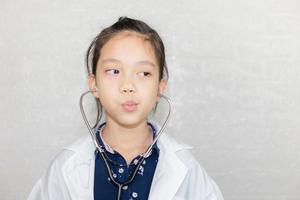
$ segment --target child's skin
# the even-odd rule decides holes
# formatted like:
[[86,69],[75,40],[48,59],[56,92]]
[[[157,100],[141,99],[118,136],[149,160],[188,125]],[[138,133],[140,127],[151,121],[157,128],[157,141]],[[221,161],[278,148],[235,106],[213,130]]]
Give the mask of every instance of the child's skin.
[[[104,109],[106,117],[106,125],[103,131],[103,139],[115,150],[123,156],[128,164],[138,155],[144,153],[153,140],[153,135],[147,124],[147,116],[157,101],[159,101],[159,94],[162,94],[166,87],[167,81],[163,79],[159,82],[159,68],[153,47],[150,42],[145,40],[143,35],[134,32],[126,31],[122,31],[110,39],[103,47],[97,65],[96,78],[93,74],[89,76],[89,87],[97,91],[93,93],[95,97],[99,98]],[[122,105],[127,101],[134,101],[138,105]]]

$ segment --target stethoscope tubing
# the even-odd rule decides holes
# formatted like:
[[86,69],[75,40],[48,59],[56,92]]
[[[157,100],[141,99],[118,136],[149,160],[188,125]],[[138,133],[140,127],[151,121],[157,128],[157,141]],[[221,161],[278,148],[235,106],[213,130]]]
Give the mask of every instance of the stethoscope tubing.
[[[145,158],[149,156],[151,153],[153,147],[163,132],[168,122],[173,109],[172,106],[171,102],[169,98],[162,94],[160,94],[160,98],[161,97],[167,101],[169,108],[167,116],[165,120],[157,134],[152,143],[147,149],[141,156],[137,163],[135,168],[133,172],[127,180],[123,182],[119,182],[114,178],[109,165],[105,154],[104,147],[100,145],[93,130],[92,129],[90,124],[86,116],[83,106],[83,98],[89,93],[95,92],[90,90],[88,91],[83,93],[80,97],[79,105],[80,107],[81,114],[88,129],[96,148],[99,151],[101,158],[104,162],[108,173],[110,178],[114,184],[118,187],[118,191],[117,200],[120,200],[121,196],[121,191],[123,186],[128,185],[133,181],[136,175],[138,170]],[[100,122],[102,117],[102,113],[98,121]]]

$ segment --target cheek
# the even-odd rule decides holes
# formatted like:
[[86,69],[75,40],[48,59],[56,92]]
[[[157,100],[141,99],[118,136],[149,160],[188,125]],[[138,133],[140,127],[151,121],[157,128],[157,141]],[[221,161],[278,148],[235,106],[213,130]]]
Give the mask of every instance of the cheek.
[[111,100],[112,99],[116,99],[118,94],[118,91],[115,85],[106,83],[104,82],[99,82],[98,87],[98,95],[100,99],[101,102],[104,103],[108,102],[108,104]]
[[153,86],[153,84],[146,87],[146,86],[142,88],[139,89],[139,92],[144,98],[145,99],[151,104],[155,104],[156,100],[157,100],[158,90],[158,85],[154,84]]
[[105,98],[111,98],[117,95],[118,91],[117,90],[114,86],[110,85],[111,86],[103,86],[102,84],[102,88],[100,85],[99,89],[99,93],[100,97]]

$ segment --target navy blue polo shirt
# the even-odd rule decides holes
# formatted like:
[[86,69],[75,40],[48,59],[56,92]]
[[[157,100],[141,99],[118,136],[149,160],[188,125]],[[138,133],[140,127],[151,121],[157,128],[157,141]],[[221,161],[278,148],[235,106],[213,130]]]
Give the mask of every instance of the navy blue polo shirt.
[[[129,185],[122,188],[121,196],[121,200],[144,200],[148,199],[149,194],[152,181],[157,164],[159,155],[159,149],[156,143],[153,147],[152,153],[147,157],[145,159],[139,168],[135,178]],[[133,159],[129,165],[127,165],[125,158],[119,153],[111,148],[102,138],[102,131],[105,125],[105,122],[97,128],[96,137],[99,142],[99,144],[105,147],[105,153],[108,157],[107,161],[112,171],[113,176],[117,181],[122,182],[126,181],[134,170],[138,160],[141,156],[139,155]],[[115,200],[117,196],[118,188],[110,179],[105,165],[97,149],[95,152],[95,161],[94,184],[94,200]],[[148,126],[152,129],[153,137],[155,139],[156,131],[152,124],[148,122]]]

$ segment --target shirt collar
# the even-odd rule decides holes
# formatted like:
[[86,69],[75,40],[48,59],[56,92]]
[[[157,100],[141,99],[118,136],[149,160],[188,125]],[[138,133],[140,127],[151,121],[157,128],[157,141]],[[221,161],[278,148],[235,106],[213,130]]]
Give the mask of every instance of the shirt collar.
[[[105,150],[113,154],[114,154],[114,150],[106,143],[102,136],[104,127],[105,127],[106,123],[107,122],[102,122],[104,123],[99,123],[95,129],[94,128],[94,132],[96,129],[96,139],[98,140],[99,144],[105,148]],[[148,127],[150,127],[152,131],[153,135],[153,140],[154,140],[157,133],[157,130],[154,124],[151,123],[153,122],[148,121],[147,123]],[[157,143],[156,141],[152,148],[158,151],[159,151],[159,149],[157,145]]]

